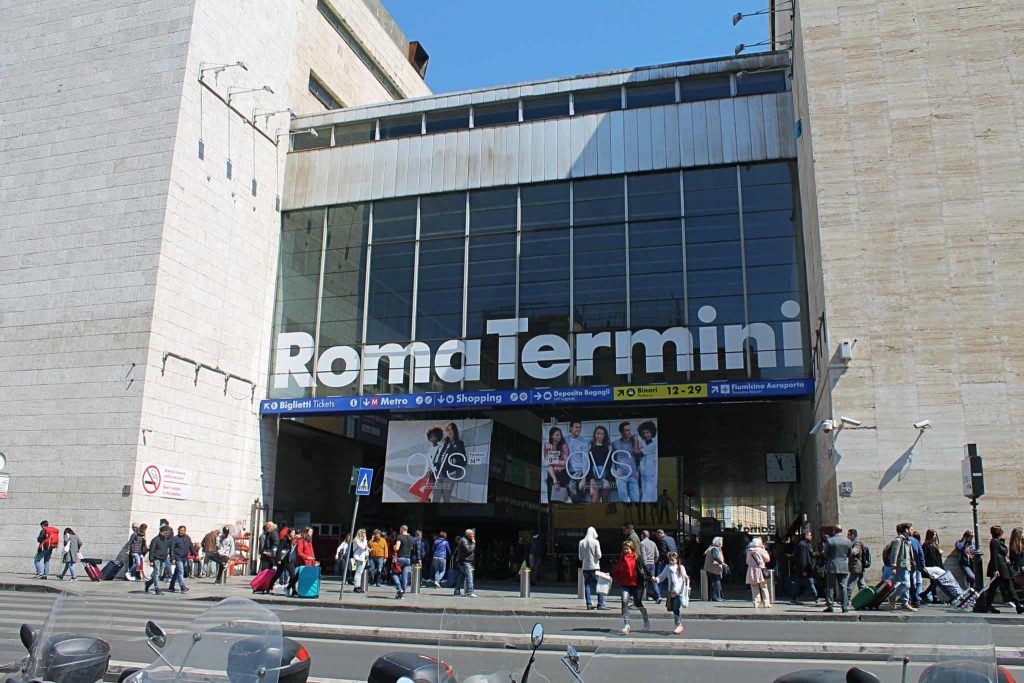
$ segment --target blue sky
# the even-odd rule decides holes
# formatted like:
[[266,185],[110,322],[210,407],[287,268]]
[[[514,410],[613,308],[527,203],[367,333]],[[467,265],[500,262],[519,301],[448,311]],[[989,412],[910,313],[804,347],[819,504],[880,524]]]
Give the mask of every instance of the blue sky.
[[[767,16],[749,17],[733,27],[730,18],[737,12],[752,12],[766,8],[770,0],[534,0],[382,0],[409,40],[419,40],[431,56],[426,82],[437,93],[631,67],[732,55],[736,43],[754,43],[768,39]],[[750,51],[764,51],[763,46]]]

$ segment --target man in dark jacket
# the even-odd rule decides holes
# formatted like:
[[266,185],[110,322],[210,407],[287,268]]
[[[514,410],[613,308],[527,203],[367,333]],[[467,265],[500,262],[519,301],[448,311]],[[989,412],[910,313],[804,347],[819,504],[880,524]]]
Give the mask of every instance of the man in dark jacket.
[[266,522],[263,527],[264,531],[261,536],[260,545],[260,564],[259,571],[276,568],[276,554],[278,543],[277,525],[272,522]]
[[656,530],[656,541],[659,553],[657,571],[660,575],[661,570],[668,564],[668,553],[674,553],[678,554],[678,546],[675,538],[666,534],[663,529]]
[[185,594],[189,590],[185,584],[184,579],[185,565],[189,561],[188,557],[193,551],[193,543],[187,532],[187,528],[183,525],[178,527],[178,533],[170,541],[170,559],[172,567],[172,574],[168,592],[175,592],[175,582],[179,585],[181,592]]
[[856,529],[850,529],[847,533],[847,538],[851,541],[852,549],[849,564],[850,571],[847,586],[848,595],[852,595],[853,590],[859,585],[860,588],[865,588],[865,583],[863,577],[865,570],[865,558],[867,554],[864,550],[865,546],[859,538],[859,535]]
[[[145,585],[145,592],[149,591],[150,587],[154,587],[154,593],[160,596],[161,592],[159,582],[162,572],[169,564],[171,537],[171,531],[170,527],[165,526],[160,528],[159,533],[149,545],[149,556],[152,569],[151,575]],[[172,576],[172,570],[168,567],[167,573]]]
[[455,561],[461,571],[460,581],[455,586],[454,595],[459,595],[464,581],[466,597],[477,597],[474,590],[473,568],[475,564],[475,553],[476,547],[475,530],[467,529],[464,536],[460,540],[455,552]]
[[794,550],[792,571],[795,582],[794,593],[791,600],[792,604],[797,604],[806,585],[809,589],[815,603],[819,600],[814,579],[814,567],[815,563],[812,545],[813,534],[808,530],[798,541]]
[[849,597],[847,586],[850,571],[849,562],[853,550],[852,542],[843,533],[841,526],[836,525],[836,533],[827,539],[824,548],[824,552],[826,564],[826,612],[834,612],[834,602],[838,603],[844,613],[848,612],[849,604]]
[[1012,579],[1013,574],[1008,561],[1008,550],[1003,538],[1004,532],[1001,526],[995,525],[990,528],[991,536],[989,547],[989,559],[986,574],[992,580],[977,602],[973,611],[995,613],[999,612],[993,605],[995,594],[998,589],[1002,594],[1003,600],[1009,605],[1014,606],[1018,614],[1024,613],[1024,603],[1018,598]]

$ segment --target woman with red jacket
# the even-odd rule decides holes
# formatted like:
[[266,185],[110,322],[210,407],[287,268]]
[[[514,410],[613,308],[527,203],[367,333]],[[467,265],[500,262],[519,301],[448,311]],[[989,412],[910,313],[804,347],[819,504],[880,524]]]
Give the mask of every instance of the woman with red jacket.
[[312,539],[313,531],[311,527],[306,527],[301,534],[296,537],[295,542],[295,567],[292,571],[288,587],[286,594],[296,595],[299,576],[298,568],[304,566],[313,566],[316,562],[313,548]]
[[627,636],[630,632],[630,600],[640,610],[644,624],[644,630],[650,630],[651,626],[650,619],[646,608],[643,603],[643,590],[650,578],[646,576],[646,569],[641,562],[636,548],[632,541],[625,541],[622,546],[622,554],[613,570],[613,577],[621,585],[621,613],[624,625],[620,632]]

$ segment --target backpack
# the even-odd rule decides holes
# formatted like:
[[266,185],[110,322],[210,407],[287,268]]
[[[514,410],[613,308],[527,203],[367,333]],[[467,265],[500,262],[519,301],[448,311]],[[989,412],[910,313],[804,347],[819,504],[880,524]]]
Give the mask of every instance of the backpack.
[[60,532],[56,527],[48,526],[45,529],[44,547],[47,549],[52,549],[58,547],[60,544]]
[[869,548],[865,543],[860,543],[861,547],[861,555],[864,569],[867,569],[871,567],[872,559],[871,553]]

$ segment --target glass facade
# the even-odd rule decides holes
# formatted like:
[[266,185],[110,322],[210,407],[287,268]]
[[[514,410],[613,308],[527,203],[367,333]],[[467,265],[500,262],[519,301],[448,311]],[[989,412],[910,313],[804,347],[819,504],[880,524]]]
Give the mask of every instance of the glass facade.
[[[315,359],[332,346],[352,347],[358,356],[358,380],[339,387],[316,381],[313,388],[272,382],[271,397],[602,384],[640,384],[725,379],[808,377],[807,357],[800,344],[807,336],[795,162],[784,161],[582,179],[387,200],[288,213],[284,215],[274,339],[286,332],[305,333],[314,339]],[[528,331],[519,330],[514,353],[524,353],[537,335],[547,335],[555,350],[538,344],[544,378],[526,372],[518,357],[501,357],[503,337],[488,322],[527,319]],[[636,341],[637,330],[653,333],[685,327],[693,348],[676,350],[675,340],[665,344],[663,369],[651,364],[650,344]],[[474,351],[449,354],[445,382],[437,373],[445,343]],[[563,339],[572,358],[555,359],[563,345]],[[342,373],[343,360],[325,371]],[[382,355],[381,344],[398,349]]]

